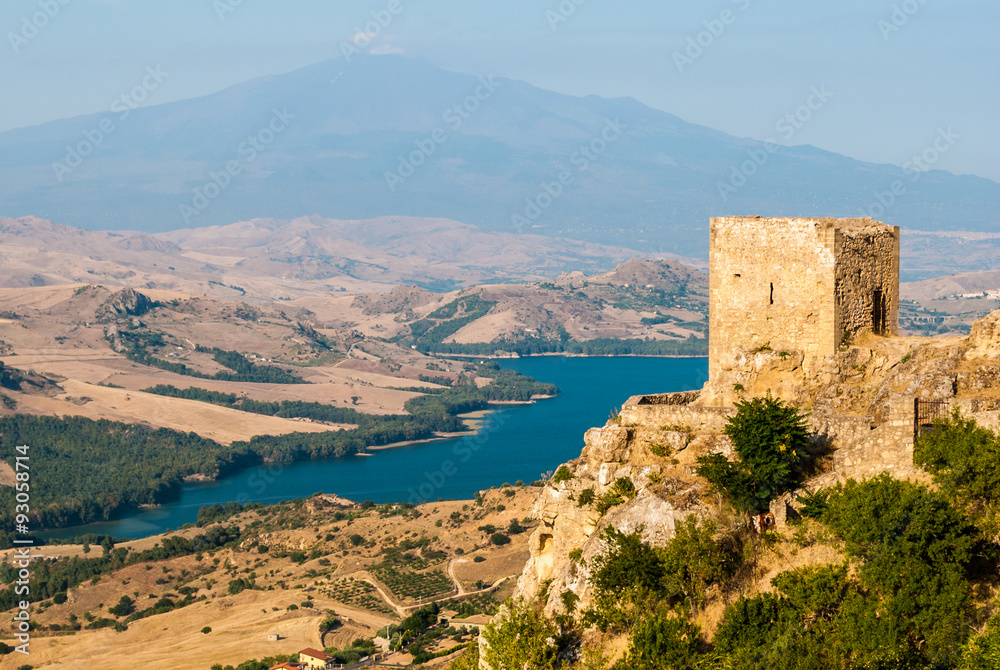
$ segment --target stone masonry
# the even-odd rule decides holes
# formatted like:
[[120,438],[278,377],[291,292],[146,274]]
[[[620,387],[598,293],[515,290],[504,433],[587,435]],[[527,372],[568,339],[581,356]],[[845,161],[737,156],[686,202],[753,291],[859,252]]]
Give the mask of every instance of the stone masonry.
[[710,380],[731,367],[734,354],[757,350],[771,350],[801,356],[803,369],[809,374],[823,358],[834,354],[845,339],[867,331],[880,335],[898,335],[899,271],[900,229],[868,219],[725,217],[710,220]]

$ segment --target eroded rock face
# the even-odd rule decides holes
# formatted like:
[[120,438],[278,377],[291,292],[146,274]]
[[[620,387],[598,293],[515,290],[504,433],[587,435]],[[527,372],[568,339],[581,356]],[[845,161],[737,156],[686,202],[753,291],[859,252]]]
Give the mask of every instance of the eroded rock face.
[[[553,615],[566,611],[562,595],[568,590],[578,597],[577,610],[589,607],[593,597],[589,583],[590,570],[594,559],[605,552],[604,531],[612,527],[626,533],[640,532],[646,541],[661,546],[673,538],[676,523],[691,514],[705,513],[700,501],[703,487],[674,456],[681,454],[690,463],[693,454],[682,453],[705,441],[676,426],[625,426],[610,422],[605,426],[587,431],[582,457],[565,465],[574,474],[572,479],[548,486],[538,495],[532,515],[542,522],[532,535],[529,546],[531,556],[519,580],[515,595],[529,600],[544,597],[546,614]],[[613,506],[602,516],[595,504],[613,489],[619,478],[630,481],[636,492],[633,497]]]
[[125,316],[139,317],[146,313],[152,308],[154,303],[145,295],[130,288],[116,292],[96,310],[96,318],[100,321],[112,321]]
[[[570,591],[578,597],[576,612],[586,609],[594,600],[589,580],[594,560],[606,550],[603,532],[611,526],[625,533],[639,532],[653,545],[663,545],[673,537],[677,522],[691,515],[706,517],[715,515],[707,484],[694,474],[698,457],[712,452],[736,459],[731,440],[723,433],[736,401],[771,393],[807,411],[817,448],[827,450],[826,471],[804,484],[811,489],[851,478],[862,479],[885,473],[901,478],[927,478],[913,463],[914,437],[914,400],[945,401],[990,428],[1000,428],[1000,315],[999,311],[974,325],[970,338],[869,338],[818,361],[812,372],[804,372],[800,353],[764,351],[737,353],[732,367],[699,392],[630,397],[616,420],[587,431],[581,457],[566,464],[573,478],[547,487],[537,497],[533,516],[542,522],[531,537],[529,558],[514,594],[532,601],[541,598],[547,615],[565,613],[563,594]],[[613,490],[619,479],[627,479],[635,489],[635,496],[610,507],[602,517],[594,503]],[[794,492],[774,502],[772,512],[781,524],[793,506]]]
[[974,323],[971,329],[969,341],[971,346],[970,354],[975,355],[997,357],[1000,352],[1000,311],[997,311]]
[[582,454],[583,459],[592,464],[598,464],[612,462],[620,463],[627,461],[629,453],[629,433],[628,429],[616,424],[612,424],[599,428],[593,428],[587,431],[584,438],[585,444]]

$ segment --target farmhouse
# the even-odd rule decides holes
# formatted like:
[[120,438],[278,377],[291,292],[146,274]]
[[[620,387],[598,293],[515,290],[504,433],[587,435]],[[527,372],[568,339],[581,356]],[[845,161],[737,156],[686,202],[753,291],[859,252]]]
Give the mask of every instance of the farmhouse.
[[306,648],[299,652],[299,662],[303,668],[310,670],[328,670],[334,666],[334,658],[330,655],[318,650],[311,648]]

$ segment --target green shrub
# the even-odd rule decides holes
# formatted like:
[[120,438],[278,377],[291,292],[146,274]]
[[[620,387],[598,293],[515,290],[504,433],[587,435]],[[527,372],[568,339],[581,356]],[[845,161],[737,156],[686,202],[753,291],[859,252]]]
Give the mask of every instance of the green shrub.
[[510,535],[515,535],[524,533],[527,529],[519,522],[515,519],[510,521],[506,532]]
[[615,670],[660,670],[664,668],[683,670],[694,668],[699,658],[700,634],[699,627],[680,618],[667,607],[661,606],[647,616],[641,618],[633,630],[630,646],[625,656],[614,666]]
[[527,667],[536,670],[551,670],[556,667],[560,646],[556,628],[541,612],[519,600],[507,604],[507,611],[484,629],[483,636],[487,644],[483,649],[484,660],[494,670],[522,670]]
[[553,477],[552,482],[557,485],[563,482],[571,480],[575,477],[566,465],[561,465],[557,470]]
[[109,608],[109,613],[117,617],[122,617],[130,615],[135,611],[134,602],[128,595],[122,595],[117,605]]
[[593,569],[590,580],[597,596],[616,596],[634,591],[659,592],[664,575],[664,567],[656,550],[647,543],[643,542],[639,533],[626,534],[610,526],[603,535],[608,548],[607,552],[593,558]]
[[503,533],[497,533],[491,534],[490,541],[493,545],[502,546],[510,543],[511,541],[510,537]]
[[960,659],[955,670],[1000,670],[1000,615],[995,615],[988,623],[984,632],[971,638],[961,653]]
[[790,602],[779,595],[771,593],[764,593],[752,598],[742,597],[727,609],[713,639],[716,649],[728,654],[744,649],[768,648],[775,638],[775,631],[796,620],[796,613]]
[[848,563],[837,565],[810,566],[782,573],[773,579],[772,583],[798,611],[814,619],[830,620],[839,612],[841,604],[847,596],[850,585],[848,581]]
[[594,489],[592,487],[588,487],[579,494],[577,501],[578,507],[583,507],[592,504],[596,496]]
[[231,580],[228,584],[228,593],[231,595],[235,595],[247,589],[253,588],[254,585],[252,581],[247,579],[239,578],[240,579]]
[[980,555],[981,547],[978,533],[942,494],[930,491],[923,486],[882,476],[860,483],[851,480],[830,491],[829,506],[822,518],[844,543],[846,554],[862,561],[857,573],[863,585],[880,598],[879,606],[899,632],[917,641],[931,661],[951,658],[967,636],[971,599],[971,588],[966,576],[970,563]]
[[595,508],[602,516],[612,507],[623,503],[635,497],[636,491],[634,484],[629,478],[623,477],[617,479],[609,491],[604,494],[597,502]]
[[921,466],[934,476],[935,481],[946,495],[966,501],[983,504],[995,502],[1000,496],[1000,441],[993,432],[977,425],[975,421],[962,418],[956,409],[949,419],[936,423],[933,430],[925,432],[916,443],[914,453],[914,463]]
[[565,590],[559,595],[566,612],[571,613],[574,611],[579,600],[579,596],[570,590]]
[[698,458],[697,473],[725,493],[733,507],[742,512],[751,513],[766,511],[771,500],[796,484],[809,457],[806,450],[810,437],[804,416],[797,409],[769,396],[736,403],[737,414],[728,421],[724,431],[732,441],[739,458],[738,462],[731,462],[721,454],[716,453]]
[[738,552],[732,547],[723,545],[716,541],[717,525],[711,521],[701,522],[692,514],[683,521],[676,524],[674,537],[659,553],[664,573],[662,584],[665,596],[673,602],[683,600],[687,606],[697,610],[703,606],[708,586],[725,580],[732,576],[740,563]]

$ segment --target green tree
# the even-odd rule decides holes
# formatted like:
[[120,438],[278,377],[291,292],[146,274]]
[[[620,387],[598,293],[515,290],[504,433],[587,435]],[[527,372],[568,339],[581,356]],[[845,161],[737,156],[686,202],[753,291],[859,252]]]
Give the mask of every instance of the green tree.
[[450,664],[448,670],[479,670],[480,657],[478,645],[472,645],[469,649],[458,658]]
[[988,623],[984,632],[971,638],[962,652],[960,660],[956,666],[956,670],[1000,670],[1000,615],[995,615]]
[[914,463],[929,471],[945,494],[980,506],[993,503],[1000,497],[1000,441],[992,431],[977,425],[975,421],[961,417],[957,409],[948,419],[937,423],[934,430],[924,433],[916,443],[914,453]]
[[739,554],[731,547],[725,546],[716,541],[717,525],[712,521],[699,522],[696,516],[692,515],[676,524],[674,537],[659,553],[663,571],[662,584],[669,598],[675,600],[683,597],[687,605],[694,610],[700,609],[704,603],[708,586],[731,576],[739,565]]
[[798,481],[809,458],[807,450],[810,438],[805,416],[796,409],[768,395],[737,403],[737,414],[728,421],[724,431],[731,440],[739,457],[739,462],[731,462],[723,455],[715,453],[698,458],[697,473],[725,492],[731,504],[742,512],[755,513],[767,510],[771,500],[793,487]]
[[[821,518],[844,543],[846,553],[860,561],[858,575],[869,596],[876,599],[879,617],[897,630],[901,639],[908,638],[911,648],[924,648],[930,661],[947,663],[967,636],[972,592],[966,576],[970,563],[979,556],[982,547],[979,533],[943,495],[911,482],[895,480],[885,474],[861,483],[851,480],[834,488],[830,493],[828,508]],[[867,631],[859,629],[858,638],[871,637]]]
[[506,612],[502,612],[498,619],[487,625],[483,633],[485,642],[484,659],[493,670],[523,670],[528,667],[534,670],[553,670],[556,666],[559,649],[556,627],[540,611],[520,600],[516,600],[508,603]]
[[625,656],[614,666],[615,670],[687,670],[694,667],[699,657],[699,648],[701,644],[699,627],[678,616],[667,606],[662,604],[649,614],[640,619],[632,632],[630,647]]

